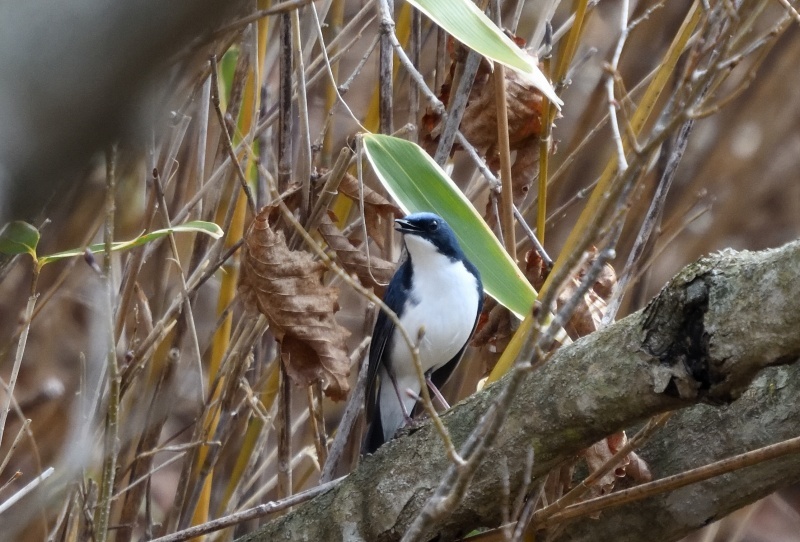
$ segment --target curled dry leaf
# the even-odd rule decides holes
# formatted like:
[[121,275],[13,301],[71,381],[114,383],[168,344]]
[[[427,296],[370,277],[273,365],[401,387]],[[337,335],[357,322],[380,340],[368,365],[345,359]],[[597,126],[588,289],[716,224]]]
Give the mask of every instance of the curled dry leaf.
[[[471,344],[476,347],[488,346],[491,353],[503,352],[515,330],[511,327],[514,319],[510,311],[498,303],[492,297],[487,297],[474,335]],[[494,367],[487,367],[489,372]]]
[[322,285],[324,264],[313,259],[309,253],[302,251],[292,251],[287,247],[284,232],[272,230],[270,221],[275,219],[278,212],[276,205],[261,209],[246,234],[239,290],[248,309],[258,311],[266,316],[276,340],[280,343],[282,360],[290,376],[295,382],[305,385],[321,380],[327,395],[335,400],[344,400],[348,391],[349,362],[344,340],[350,333],[336,322],[333,314],[338,308],[338,289]]
[[[539,142],[545,125],[544,98],[527,77],[513,70],[505,70],[507,110],[510,150],[517,153],[512,169],[513,200],[518,207],[527,195],[534,180],[538,176]],[[495,87],[492,81],[490,64],[484,59],[477,71],[460,126],[460,130],[481,156],[485,158],[490,169],[496,174],[500,168],[496,98]],[[421,144],[429,154],[434,155],[443,126],[440,115],[428,109],[421,122]],[[450,41],[452,63],[447,77],[441,88],[439,97],[443,103],[448,103],[452,87],[456,62],[462,62],[466,55],[464,47]],[[495,220],[494,213],[488,210],[486,214],[487,221],[491,227]],[[524,40],[512,36],[519,46],[524,48]],[[452,150],[458,150],[457,144]]]
[[327,215],[321,219],[318,229],[324,240],[336,253],[337,258],[345,270],[357,276],[362,285],[369,287],[373,287],[377,294],[382,296],[384,290],[391,278],[395,268],[394,264],[372,253],[368,256],[365,252],[357,248],[335,225]]
[[[592,472],[602,467],[627,441],[627,437],[624,431],[621,431],[605,438],[583,451],[583,456],[591,473]],[[598,480],[595,485],[590,488],[591,497],[594,497],[606,494],[612,491],[617,478],[621,478],[625,476],[626,467],[630,463],[630,459],[626,456],[620,460],[620,463]]]
[[340,193],[360,204],[362,194],[363,195],[364,211],[364,220],[370,236],[382,250],[385,246],[385,237],[384,232],[385,228],[381,227],[381,220],[391,220],[402,217],[405,213],[401,209],[377,192],[364,185],[360,187],[358,179],[349,174],[345,174],[339,186]]
[[[574,339],[587,335],[595,331],[600,323],[607,307],[606,301],[617,279],[613,267],[606,263],[593,287],[583,295],[583,302],[579,304],[565,327],[569,336]],[[596,257],[596,250],[593,249],[585,259],[583,264],[578,270],[567,282],[559,294],[557,301],[558,309],[568,301],[577,290],[586,272],[592,265]],[[536,251],[531,250],[526,255],[525,275],[534,287],[539,291],[545,280],[548,272],[539,255]]]
[[[644,460],[633,451],[625,455],[615,467],[597,481],[595,485],[590,488],[590,498],[604,495],[612,491],[617,480],[629,476],[634,482],[641,483],[652,481],[652,476],[649,468]],[[591,447],[584,450],[583,456],[590,471],[594,471],[602,467],[616,453],[627,444],[628,440],[624,430],[611,435],[596,443]]]
[[[597,329],[606,308],[605,300],[610,294],[616,281],[615,271],[610,264],[606,264],[594,285],[583,297],[583,302],[579,304],[565,328],[569,336],[574,339],[587,335]],[[491,299],[487,299],[472,342],[473,346],[488,346],[492,352],[503,352],[516,329],[514,324],[516,320],[508,310]],[[536,251],[532,250],[525,255],[524,272],[529,281],[537,291],[541,290],[549,271],[543,260]],[[557,298],[557,308],[562,307],[577,289],[586,271],[590,267],[596,256],[596,251],[593,251],[576,274],[570,279]],[[491,371],[494,366],[487,366],[487,371]],[[487,358],[491,363],[492,358]]]

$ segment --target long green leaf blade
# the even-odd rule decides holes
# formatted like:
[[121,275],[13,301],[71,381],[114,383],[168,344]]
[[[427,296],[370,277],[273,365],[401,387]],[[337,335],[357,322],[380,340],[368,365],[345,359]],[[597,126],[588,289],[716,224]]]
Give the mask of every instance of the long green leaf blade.
[[366,154],[380,180],[400,206],[407,212],[433,211],[444,218],[454,230],[467,256],[480,271],[486,292],[500,303],[519,315],[528,314],[535,300],[537,294],[466,197],[437,164],[417,144],[387,135],[364,135],[363,140]]
[[[191,232],[207,234],[216,239],[223,235],[223,231],[217,224],[199,220],[189,222],[169,228],[158,230],[145,234],[139,236],[131,240],[112,243],[112,252],[128,250],[163,237],[171,233]],[[73,249],[44,256],[39,259],[40,265],[44,265],[51,262],[72,257],[81,256],[86,252],[82,249]],[[92,244],[85,249],[92,253],[99,253],[105,250],[104,243]]]
[[531,83],[559,108],[563,105],[563,101],[558,97],[549,81],[541,71],[533,58],[525,53],[470,0],[406,0],[413,6],[419,10],[463,44],[484,56],[518,71],[528,76]]

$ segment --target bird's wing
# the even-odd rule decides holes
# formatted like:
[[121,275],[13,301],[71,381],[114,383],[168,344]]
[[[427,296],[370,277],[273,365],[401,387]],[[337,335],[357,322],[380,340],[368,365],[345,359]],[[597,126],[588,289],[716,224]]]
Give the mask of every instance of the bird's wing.
[[[394,323],[382,309],[378,315],[373,333],[370,347],[365,401],[366,417],[368,422],[373,420],[379,396],[378,392],[380,385],[377,381],[379,369],[386,361],[385,357],[389,353],[385,351],[389,345],[395,327]],[[411,270],[410,265],[406,262],[399,267],[389,284],[383,298],[384,303],[399,316],[403,308],[404,300],[403,292],[410,282],[410,276]]]
[[[454,357],[445,364],[431,373],[431,380],[435,386],[439,389],[445,384],[458,364],[469,342],[469,339],[457,353]],[[483,291],[482,282],[479,274],[477,270],[471,262],[465,260],[465,265],[475,276],[477,280],[477,287],[479,294],[479,298],[477,311],[473,328],[470,334],[470,340],[474,333],[483,308]]]

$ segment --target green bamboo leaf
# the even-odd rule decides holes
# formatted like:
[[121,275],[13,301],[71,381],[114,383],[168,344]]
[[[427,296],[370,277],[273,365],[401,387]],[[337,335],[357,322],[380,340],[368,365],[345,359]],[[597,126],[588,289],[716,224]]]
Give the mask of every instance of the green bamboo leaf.
[[540,91],[560,109],[563,103],[548,80],[539,68],[534,58],[524,52],[470,0],[406,0],[463,44],[484,56],[518,71],[528,76],[531,84]]
[[370,134],[362,136],[366,154],[378,177],[397,203],[407,212],[433,211],[444,218],[454,230],[467,256],[480,271],[486,292],[500,303],[520,316],[529,313],[537,294],[478,213],[460,190],[436,163],[417,145],[408,141],[385,135]]
[[25,254],[30,254],[33,258],[35,262],[37,258],[36,251],[40,237],[38,230],[30,224],[22,221],[14,221],[6,224],[0,232],[0,254],[12,255]]
[[[127,250],[142,245],[165,236],[171,233],[191,232],[198,233],[204,233],[216,239],[223,235],[223,231],[217,224],[198,220],[175,226],[165,229],[158,230],[145,234],[139,236],[131,240],[112,243],[111,249],[113,252]],[[55,261],[72,257],[81,256],[86,252],[82,249],[73,249],[44,256],[39,259],[40,266]],[[99,253],[105,250],[105,243],[98,243],[87,247],[86,250],[92,253]]]

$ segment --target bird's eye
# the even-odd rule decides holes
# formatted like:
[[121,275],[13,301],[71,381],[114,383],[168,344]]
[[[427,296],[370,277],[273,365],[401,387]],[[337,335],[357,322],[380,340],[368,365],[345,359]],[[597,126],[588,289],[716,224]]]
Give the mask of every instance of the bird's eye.
[[431,222],[429,227],[430,231],[435,231],[438,229],[439,225],[438,221],[435,220]]

